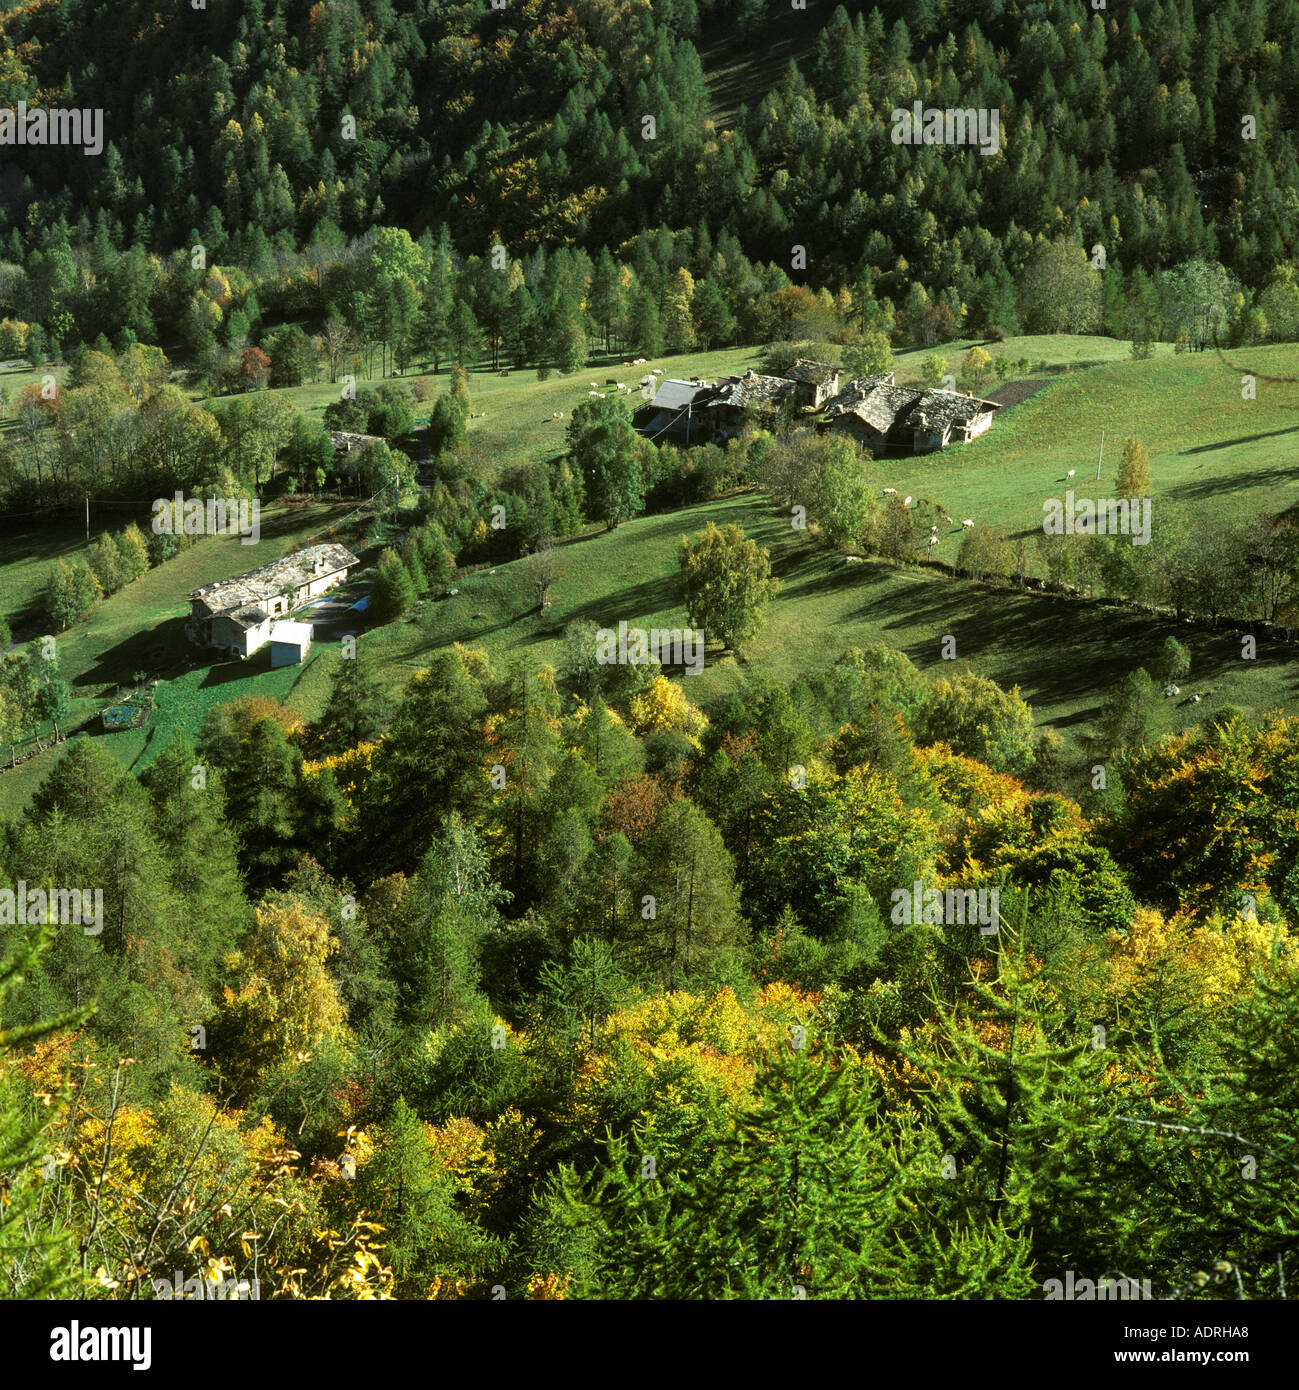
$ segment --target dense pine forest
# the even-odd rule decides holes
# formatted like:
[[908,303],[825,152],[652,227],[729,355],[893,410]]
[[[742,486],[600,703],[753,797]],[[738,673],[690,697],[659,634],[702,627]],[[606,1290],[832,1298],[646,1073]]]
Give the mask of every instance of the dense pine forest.
[[[572,365],[572,339],[587,329],[649,352],[705,341],[763,341],[816,320],[818,290],[857,328],[903,328],[929,343],[964,325],[977,332],[1107,331],[1128,339],[1173,335],[1184,325],[1152,289],[1152,277],[1183,264],[1208,266],[1216,315],[1243,341],[1292,337],[1299,301],[1289,263],[1296,237],[1293,51],[1299,19],[1294,5],[1137,3],[1100,11],[1077,2],[857,6],[773,16],[761,5],[596,3],[300,5],[226,2],[159,15],[133,4],[96,7],[71,2],[21,6],[3,17],[3,101],[103,109],[103,156],[59,146],[6,166],[0,294],[11,320],[0,350],[55,352],[104,337],[119,350],[139,340],[206,360],[287,320],[317,328],[332,312],[406,361],[463,354],[465,333],[484,332],[496,359]],[[797,64],[728,123],[715,119],[697,46],[722,24],[732,52],[779,26],[819,29]],[[952,159],[941,146],[893,144],[891,110],[916,103],[998,111],[1002,145],[997,157]],[[408,229],[423,254],[367,271],[368,243],[383,225]],[[1106,267],[1103,292],[1088,286],[1093,262]]]
[[[38,1167],[12,1184],[0,1229],[10,1296],[86,1287],[107,1298],[151,1297],[153,1279],[259,1279],[262,1296],[549,1297],[885,1297],[1041,1298],[1047,1279],[1141,1275],[1166,1295],[1229,1264],[1251,1298],[1278,1296],[1295,1238],[1289,1119],[1295,1105],[1295,792],[1299,726],[1284,718],[1256,728],[1226,715],[1197,734],[1125,757],[1089,814],[1061,795],[1034,791],[1032,729],[1023,702],[979,679],[927,680],[899,653],[854,650],[790,688],[758,684],[708,720],[650,666],[531,673],[459,648],[438,656],[393,710],[376,702],[363,658],[346,664],[320,723],[302,728],[282,706],[245,700],[213,711],[197,748],[173,742],[138,781],[87,740],[75,743],[3,842],[8,882],[104,885],[100,933],[58,927],[33,969],[38,934],[8,970],[5,1016],[11,1040],[55,1017],[63,1028],[24,1050],[5,1084],[5,1143]],[[942,887],[1000,891],[999,915],[944,924]],[[29,1098],[61,1098],[57,1124]]]
[[[0,105],[102,111],[103,148],[0,146],[0,866],[0,1299],[152,1300],[1106,1299],[1261,1302],[1299,1286],[1299,715],[1292,701],[1299,566],[1292,463],[1242,452],[1285,449],[1286,403],[1299,333],[1299,4],[1294,0],[886,0],[789,8],[756,0],[207,0],[202,7],[30,0],[0,14]],[[755,366],[767,382],[807,363],[932,389],[1016,387],[996,425],[928,495],[798,406],[747,407],[730,438],[683,448],[636,423],[664,376],[684,388]],[[316,541],[354,549],[345,630],[321,628],[301,685],[182,643],[193,587],[247,570],[237,544],[147,522],[182,493],[264,508],[269,560]],[[1099,402],[1160,402],[1104,453],[1119,498],[1158,504],[1147,545],[966,518],[959,486],[997,469],[985,449],[1045,453],[1074,368],[1109,372]],[[1110,604],[1123,673],[1095,709],[1045,721],[970,617],[1010,630],[1038,602],[1032,629],[1057,703],[1110,653],[1071,627],[1084,602]],[[897,142],[894,113],[915,106],[997,113],[995,150]],[[814,606],[852,585],[890,641],[846,639]],[[764,647],[780,596],[805,605],[815,661]],[[670,611],[677,648],[610,656],[611,630]],[[796,554],[699,510],[752,501],[751,530],[778,520]]]

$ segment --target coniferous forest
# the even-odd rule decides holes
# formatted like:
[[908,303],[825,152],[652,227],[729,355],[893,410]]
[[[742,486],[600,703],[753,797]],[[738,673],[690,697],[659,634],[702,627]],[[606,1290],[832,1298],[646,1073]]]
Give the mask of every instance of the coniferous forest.
[[[161,1301],[1101,1300],[1228,1328],[1299,1287],[1299,526],[1290,440],[1299,367],[1299,4],[1294,0],[809,0],[802,8],[758,0],[208,0],[201,7],[29,0],[0,14],[0,104],[27,133],[0,146],[0,1298],[75,1305],[97,1327]],[[1037,503],[1089,485],[1146,508],[1147,535],[1052,534]],[[994,148],[897,139],[898,116],[916,108],[996,117]],[[955,395],[997,414],[985,436],[924,451],[920,434]],[[226,499],[261,528],[238,539],[185,521],[185,499]],[[833,404],[851,381],[891,406],[848,435]],[[81,112],[79,143],[30,124],[34,110]],[[686,404],[723,422],[706,439],[672,433]],[[909,390],[924,412],[904,448],[889,425]]]

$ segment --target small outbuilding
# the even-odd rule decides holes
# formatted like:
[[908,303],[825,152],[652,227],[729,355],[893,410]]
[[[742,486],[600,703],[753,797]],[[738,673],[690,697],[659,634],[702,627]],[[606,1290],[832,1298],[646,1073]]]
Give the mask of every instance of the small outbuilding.
[[271,667],[276,668],[299,663],[305,659],[313,637],[313,625],[306,623],[284,620],[274,624],[270,631]]

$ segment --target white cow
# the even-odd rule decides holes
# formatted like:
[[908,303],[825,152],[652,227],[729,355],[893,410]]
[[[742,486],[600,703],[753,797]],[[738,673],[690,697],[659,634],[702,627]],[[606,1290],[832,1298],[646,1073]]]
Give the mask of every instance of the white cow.
[[896,495],[897,490],[894,488],[886,488],[882,490],[884,495]]
[[961,524],[963,528],[971,528],[975,525],[973,519],[963,519]]

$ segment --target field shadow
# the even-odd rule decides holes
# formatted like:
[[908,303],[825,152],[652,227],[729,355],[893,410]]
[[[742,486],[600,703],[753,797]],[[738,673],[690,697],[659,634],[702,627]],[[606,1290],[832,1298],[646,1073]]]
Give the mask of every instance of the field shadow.
[[1229,487],[1232,492],[1254,488],[1273,487],[1283,483],[1299,480],[1299,465],[1254,470],[1249,472],[1232,472],[1228,478],[1220,473],[1198,480],[1183,483],[1167,489],[1166,496],[1178,500],[1196,500],[1221,494]]
[[[878,624],[923,670],[940,675],[944,665],[934,637],[902,637],[901,632],[924,623],[956,638],[956,671],[967,663],[992,674],[1005,689],[1016,684],[1029,704],[1074,705],[1085,699],[1087,706],[1051,721],[1062,727],[1090,722],[1118,681],[1139,666],[1153,664],[1167,635],[1196,643],[1196,665],[1189,686],[1213,680],[1240,657],[1239,638],[1165,618],[1093,603],[972,589],[957,582],[935,585],[927,594],[910,585],[863,606],[852,616]],[[1278,643],[1270,651],[1261,642],[1257,668],[1284,666],[1296,660],[1291,650]]]
[[852,588],[873,587],[886,582],[893,572],[887,567],[875,562],[863,560],[856,563],[845,563],[843,556],[830,568],[826,567],[824,552],[783,556],[772,563],[772,573],[783,585],[777,601],[825,595]]
[[1257,433],[1186,448],[1178,452],[1183,455],[1193,455],[1216,451],[1261,440],[1299,432],[1299,425],[1286,428]]

